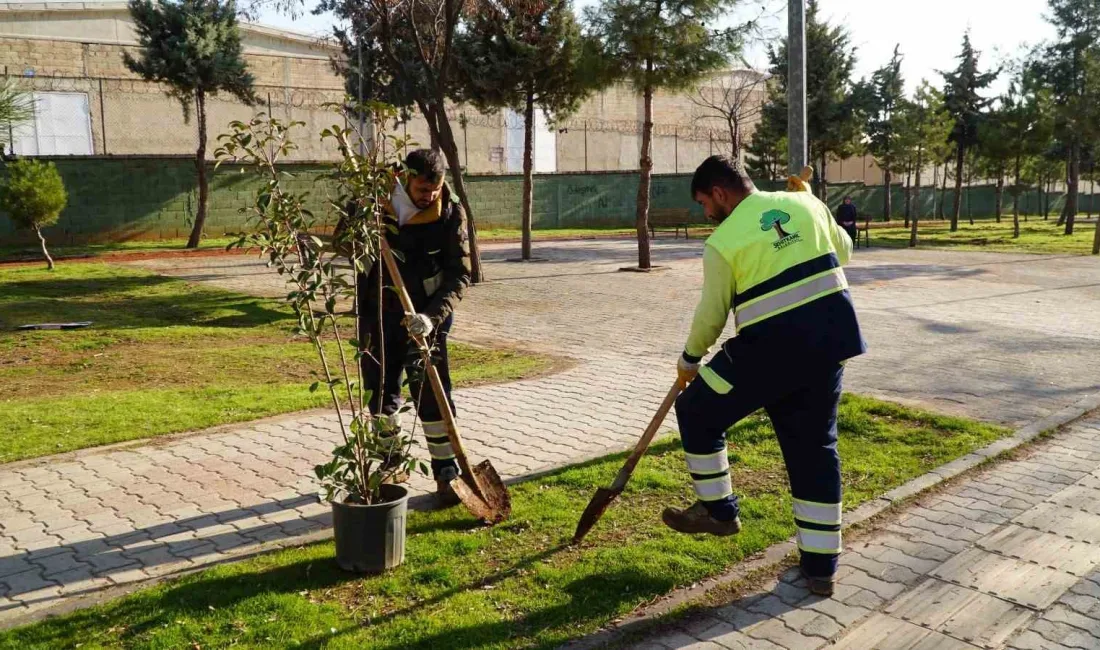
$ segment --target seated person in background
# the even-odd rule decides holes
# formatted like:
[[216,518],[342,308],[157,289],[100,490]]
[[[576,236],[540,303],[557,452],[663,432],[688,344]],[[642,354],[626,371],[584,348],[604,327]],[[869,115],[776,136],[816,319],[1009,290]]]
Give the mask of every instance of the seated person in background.
[[836,219],[838,223],[848,234],[854,243],[857,241],[857,228],[856,224],[858,216],[858,212],[856,207],[852,202],[850,197],[845,197],[843,203],[837,210]]

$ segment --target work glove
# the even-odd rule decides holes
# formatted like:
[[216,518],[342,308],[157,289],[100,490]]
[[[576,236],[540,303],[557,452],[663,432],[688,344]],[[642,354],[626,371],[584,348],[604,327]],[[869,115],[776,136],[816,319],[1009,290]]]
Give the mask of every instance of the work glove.
[[405,318],[405,324],[410,335],[417,337],[424,338],[430,335],[434,327],[430,317],[424,314],[413,314]]
[[678,380],[682,389],[686,389],[691,382],[695,379],[698,374],[700,366],[700,362],[690,362],[681,355],[678,360],[677,369]]
[[793,175],[789,176],[787,180],[786,191],[791,192],[803,191],[812,193],[812,188],[809,182],[813,177],[813,168],[805,165],[798,176]]

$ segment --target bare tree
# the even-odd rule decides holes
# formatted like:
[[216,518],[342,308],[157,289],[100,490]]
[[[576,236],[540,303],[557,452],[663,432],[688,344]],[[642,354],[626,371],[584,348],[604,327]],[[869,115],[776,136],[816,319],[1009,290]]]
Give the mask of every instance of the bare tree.
[[764,101],[764,91],[768,76],[750,68],[743,68],[726,71],[701,83],[690,96],[691,101],[701,110],[701,114],[695,117],[695,121],[719,119],[726,124],[730,134],[731,152],[734,157],[740,159],[744,146],[744,134],[746,127],[756,121],[761,114]]

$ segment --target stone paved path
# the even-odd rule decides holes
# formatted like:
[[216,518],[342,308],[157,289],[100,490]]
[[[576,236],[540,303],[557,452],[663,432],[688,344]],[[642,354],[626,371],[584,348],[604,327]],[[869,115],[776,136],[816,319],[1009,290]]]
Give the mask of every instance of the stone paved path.
[[973,650],[977,648],[1006,648],[1014,650],[1061,650],[1065,648],[1100,649],[1100,415],[1093,415],[1040,445],[1022,459],[1006,462],[917,502],[870,535],[844,550],[835,597],[826,600],[809,594],[795,569],[748,596],[709,611],[636,645],[635,650],[710,649],[809,650],[828,646],[841,650]]
[[[328,526],[327,507],[317,502],[311,467],[329,453],[337,437],[330,415],[307,413],[119,450],[103,450],[0,467],[0,626],[77,595],[179,572]],[[504,475],[517,476],[631,444],[668,388],[700,285],[700,243],[662,240],[655,245],[655,259],[670,268],[650,275],[616,273],[635,256],[630,241],[596,241],[547,244],[536,251],[551,262],[524,264],[507,263],[515,247],[488,247],[484,256],[492,282],[472,290],[459,312],[456,339],[479,343],[505,344],[572,357],[578,365],[553,377],[458,391],[456,398],[464,434],[475,458],[489,458]],[[1100,339],[1100,267],[1094,259],[876,250],[860,254],[848,273],[872,352],[849,366],[848,389],[1013,425],[1031,422],[1100,389],[1100,369],[1095,352]],[[193,281],[264,295],[284,295],[276,276],[253,259],[235,256],[147,261],[138,264]]]

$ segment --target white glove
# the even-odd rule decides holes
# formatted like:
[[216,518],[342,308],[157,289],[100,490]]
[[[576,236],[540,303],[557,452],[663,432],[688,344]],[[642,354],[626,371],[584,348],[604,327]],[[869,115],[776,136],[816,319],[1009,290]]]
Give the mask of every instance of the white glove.
[[410,335],[424,338],[430,335],[434,328],[431,320],[426,314],[416,314],[408,316],[405,320],[406,327]]
[[694,380],[698,373],[701,364],[697,362],[694,363],[690,362],[681,355],[678,360],[677,367],[677,373],[681,388],[686,388]]

